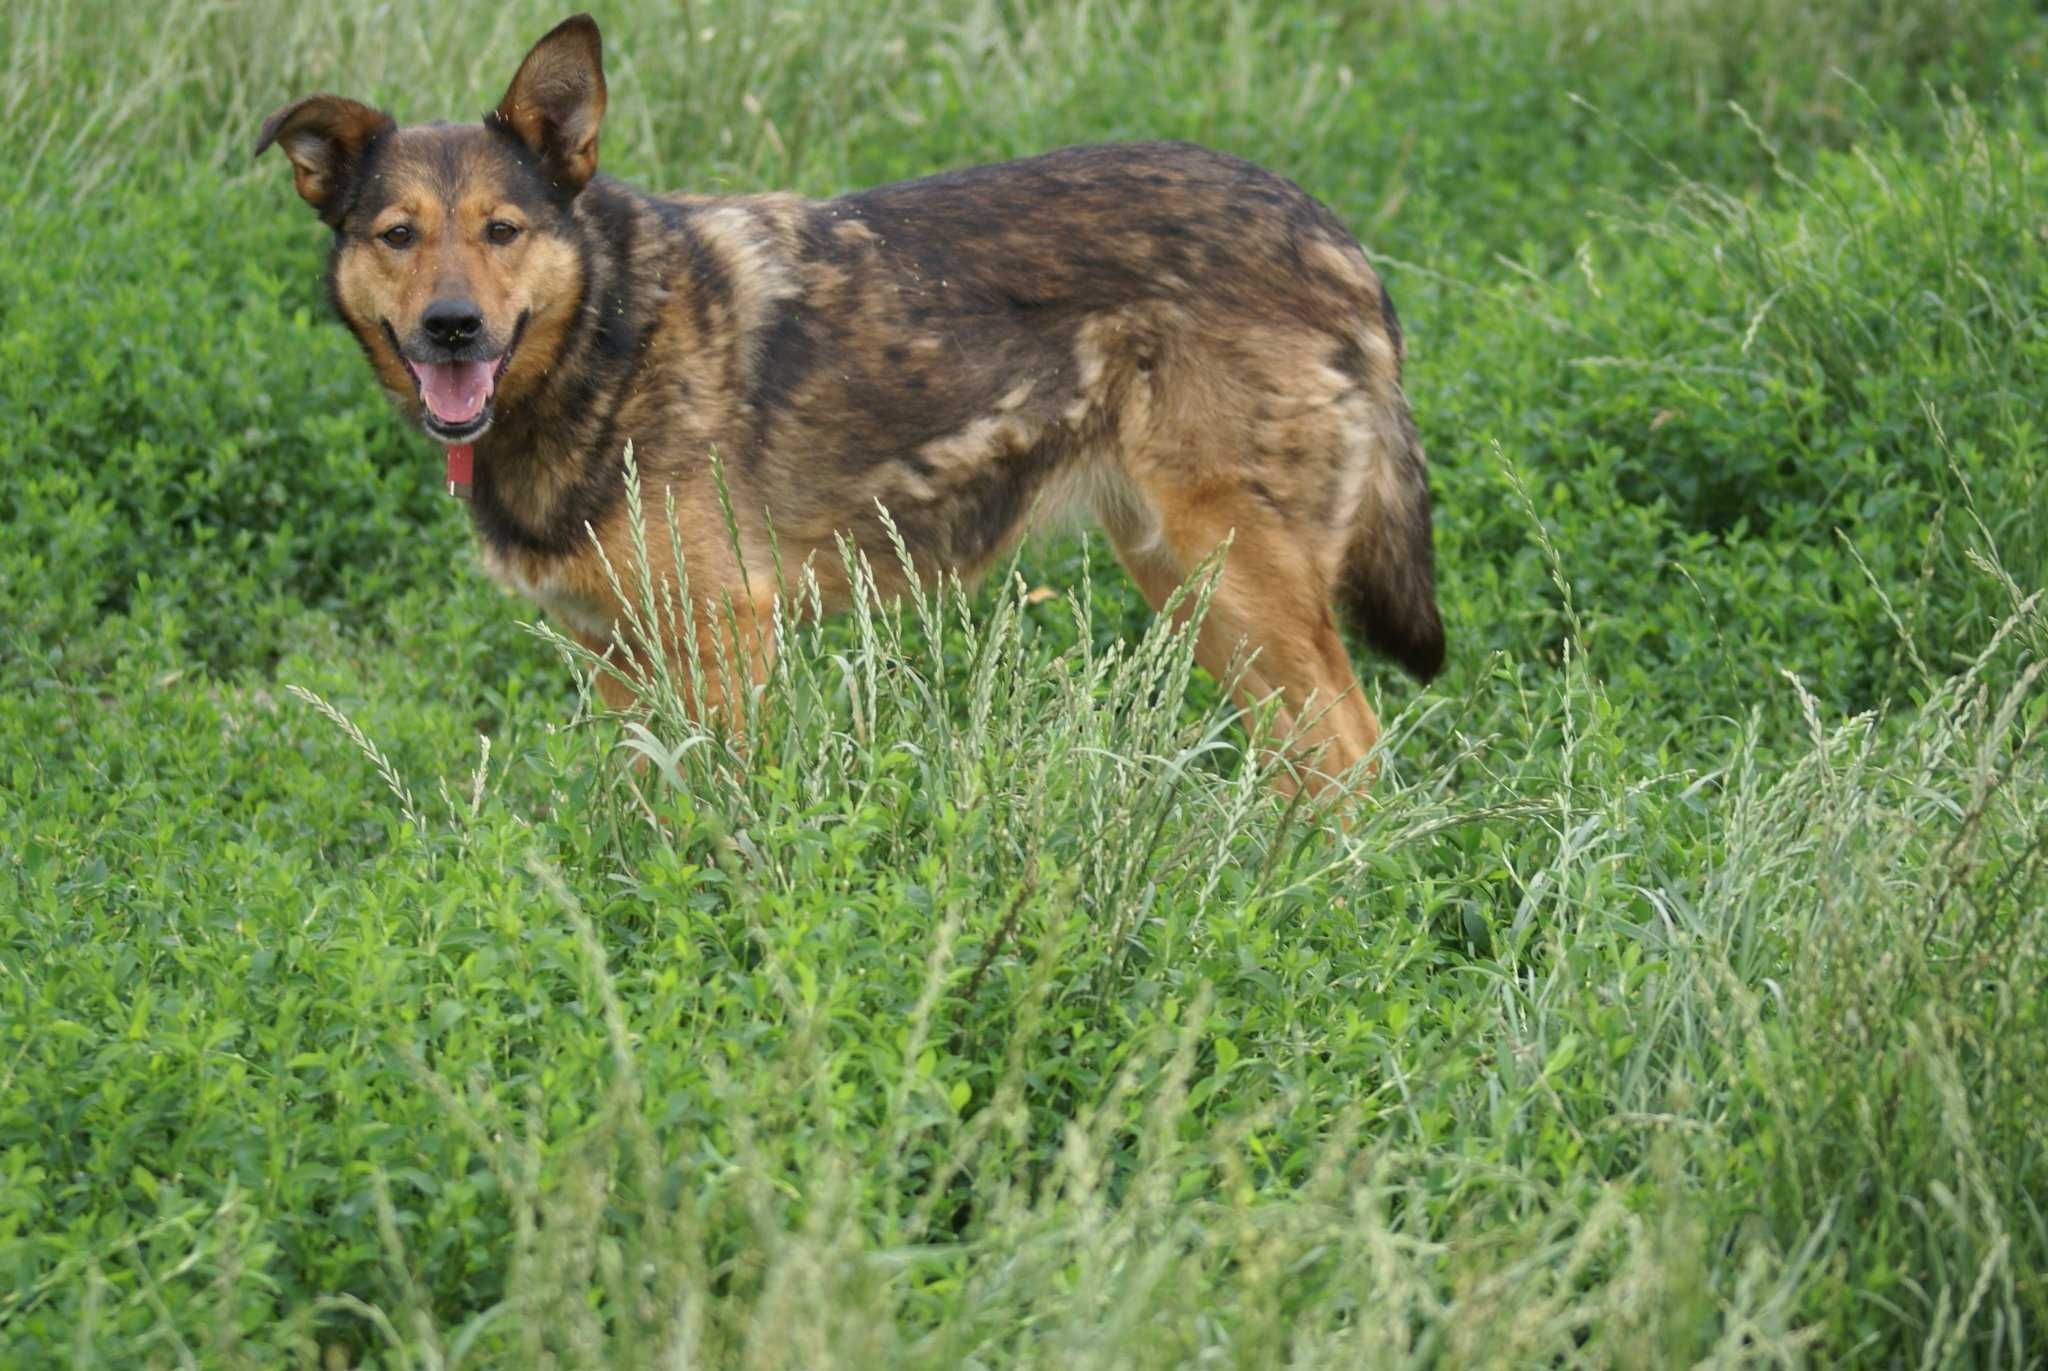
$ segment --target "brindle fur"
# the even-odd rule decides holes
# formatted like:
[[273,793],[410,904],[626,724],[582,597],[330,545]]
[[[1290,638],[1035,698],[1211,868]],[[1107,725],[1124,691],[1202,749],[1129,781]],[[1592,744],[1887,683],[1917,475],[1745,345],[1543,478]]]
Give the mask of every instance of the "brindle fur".
[[[648,491],[646,543],[657,578],[674,577],[666,502],[694,596],[738,602],[755,671],[766,670],[774,535],[786,564],[813,560],[831,610],[847,600],[835,536],[884,549],[880,505],[890,512],[917,564],[975,575],[1015,544],[1035,508],[1092,512],[1155,609],[1227,538],[1231,545],[1197,641],[1200,661],[1220,676],[1248,649],[1239,695],[1248,703],[1279,694],[1276,724],[1302,745],[1315,783],[1365,759],[1379,732],[1328,608],[1333,596],[1364,639],[1425,680],[1441,667],[1425,462],[1401,387],[1402,335],[1386,290],[1338,219],[1292,183],[1249,162],[1183,143],[1085,146],[814,201],[787,195],[652,195],[593,173],[605,93],[596,25],[578,16],[543,38],[482,125],[405,127],[357,103],[319,95],[274,114],[256,150],[278,141],[293,162],[297,187],[333,230],[329,294],[388,391],[416,419],[422,408],[397,350],[428,303],[455,293],[476,299],[492,339],[518,338],[475,453],[474,518],[490,573],[555,613],[594,651],[651,647],[614,640],[621,614],[590,533],[616,567],[631,560],[620,452],[630,440]],[[736,554],[714,482],[711,454],[720,457],[739,526]],[[415,245],[396,253],[375,236],[399,220],[416,228]],[[525,232],[498,246],[483,231],[493,216],[517,220]],[[624,707],[631,692],[605,673],[606,699]]]

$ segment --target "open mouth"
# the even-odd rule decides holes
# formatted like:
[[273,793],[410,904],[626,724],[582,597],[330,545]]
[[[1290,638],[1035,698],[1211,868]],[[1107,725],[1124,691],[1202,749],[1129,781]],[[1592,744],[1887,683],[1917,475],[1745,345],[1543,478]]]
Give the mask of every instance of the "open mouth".
[[493,357],[439,362],[419,360],[407,356],[387,322],[386,331],[413,381],[424,411],[424,425],[432,436],[444,442],[465,441],[479,436],[490,424],[496,388],[518,344],[526,322],[523,314],[505,351]]

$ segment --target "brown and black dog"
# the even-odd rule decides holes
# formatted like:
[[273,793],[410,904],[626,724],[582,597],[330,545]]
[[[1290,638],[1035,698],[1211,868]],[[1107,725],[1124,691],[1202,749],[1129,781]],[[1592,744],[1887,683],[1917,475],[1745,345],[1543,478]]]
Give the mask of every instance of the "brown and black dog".
[[[765,672],[776,561],[813,563],[831,610],[848,596],[835,537],[884,551],[884,507],[919,565],[974,575],[1016,542],[1036,509],[1092,513],[1155,609],[1226,539],[1231,543],[1198,638],[1199,660],[1219,677],[1248,651],[1238,693],[1247,703],[1279,694],[1276,725],[1303,748],[1312,782],[1346,773],[1372,750],[1379,731],[1329,609],[1333,598],[1364,639],[1426,681],[1442,666],[1425,461],[1401,387],[1402,337],[1391,300],[1357,244],[1331,212],[1286,179],[1245,161],[1182,143],[1085,146],[814,201],[777,195],[651,195],[595,174],[606,95],[597,25],[580,15],[541,38],[482,124],[405,127],[357,101],[317,94],[267,119],[255,151],[281,146],[299,192],[333,231],[328,292],[385,387],[434,440],[474,453],[472,513],[490,573],[555,614],[594,652],[680,651],[679,644],[627,642],[603,558],[624,568],[633,543],[620,454],[630,440],[647,490],[645,542],[657,578],[686,570],[691,597],[708,607],[737,604],[754,673]],[[731,537],[710,457],[716,453],[739,528]],[[606,699],[629,705],[630,689],[603,673]]]

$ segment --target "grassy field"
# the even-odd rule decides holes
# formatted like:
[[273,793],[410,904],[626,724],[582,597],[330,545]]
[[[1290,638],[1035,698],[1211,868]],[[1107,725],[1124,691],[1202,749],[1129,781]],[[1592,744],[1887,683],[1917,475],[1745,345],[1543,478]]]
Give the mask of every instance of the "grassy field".
[[1389,732],[1384,776],[1351,834],[1272,799],[1183,641],[1157,629],[1098,541],[1040,545],[977,593],[879,605],[791,641],[761,709],[770,742],[743,775],[667,701],[642,721],[591,718],[559,646],[484,580],[432,448],[390,414],[319,294],[322,237],[278,159],[246,160],[262,114],[316,88],[379,100],[402,118],[474,117],[559,12],[522,0],[488,6],[15,0],[0,15],[0,881],[0,1363],[10,1367],[2041,1366],[2048,1351],[2048,118],[2048,21],[2019,0],[1387,0],[1371,5],[1135,0],[607,5],[609,170],[672,186],[821,192],[1098,137],[1188,136],[1279,167],[1338,210],[1380,261],[1411,337],[1410,390],[1431,455],[1450,670],[1430,689],[1369,670]]

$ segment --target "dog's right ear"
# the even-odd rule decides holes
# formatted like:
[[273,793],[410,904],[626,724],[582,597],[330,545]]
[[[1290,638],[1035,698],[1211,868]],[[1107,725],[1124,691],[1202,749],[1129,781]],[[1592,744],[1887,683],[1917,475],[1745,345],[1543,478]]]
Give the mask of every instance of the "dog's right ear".
[[598,135],[608,98],[602,67],[602,44],[598,27],[588,14],[569,18],[540,39],[530,51],[489,120],[512,132],[542,163],[551,179],[565,195],[575,195],[595,172],[598,164]]
[[395,129],[395,122],[388,115],[352,100],[330,95],[314,95],[281,108],[264,121],[253,155],[260,155],[275,141],[292,164],[296,191],[331,226],[337,223],[347,202],[347,188],[364,151],[378,137]]

